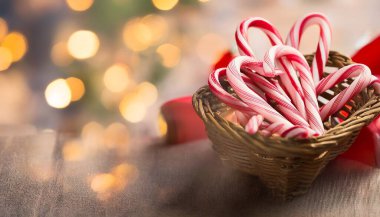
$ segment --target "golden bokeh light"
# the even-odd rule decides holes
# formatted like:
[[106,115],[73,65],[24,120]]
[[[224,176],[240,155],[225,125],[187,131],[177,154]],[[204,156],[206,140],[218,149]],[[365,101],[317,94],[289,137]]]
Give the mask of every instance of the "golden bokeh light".
[[66,0],[66,2],[70,9],[74,10],[75,11],[85,11],[89,9],[92,5],[94,1],[95,0]]
[[110,190],[111,190],[114,185],[115,181],[116,178],[112,174],[108,173],[102,173],[94,176],[91,181],[91,189],[95,192],[100,193],[104,193]]
[[12,54],[8,49],[4,47],[0,47],[0,71],[3,71],[9,68],[12,63]]
[[137,94],[138,100],[145,104],[147,106],[149,106],[155,103],[158,97],[158,91],[156,87],[152,84],[149,82],[143,82],[139,84],[137,88]]
[[161,136],[165,136],[167,133],[167,123],[164,118],[162,114],[159,114],[158,119],[158,129]]
[[167,43],[160,46],[156,49],[156,52],[160,55],[161,59],[162,65],[169,68],[176,66],[179,62],[181,57],[181,50],[176,46],[172,44]]
[[203,3],[211,1],[209,0],[198,0],[198,1]]
[[77,101],[81,99],[85,93],[85,87],[83,81],[78,78],[74,77],[70,77],[66,79],[66,81],[70,89],[71,93],[71,101]]
[[178,2],[178,0],[152,0],[153,5],[158,9],[160,10],[164,10],[165,11],[170,10],[176,6]]
[[58,66],[65,66],[69,65],[72,61],[72,58],[69,53],[67,48],[67,44],[64,42],[58,42],[52,47],[50,55],[51,55],[52,62]]
[[169,25],[165,18],[161,16],[154,14],[149,14],[142,18],[141,21],[144,24],[148,27],[152,35],[151,42],[151,44],[156,44],[160,42],[167,34],[169,29]]
[[134,183],[138,177],[139,173],[138,169],[134,165],[126,163],[121,163],[112,168],[110,173],[100,173],[96,174],[92,177],[90,177],[90,186],[93,191],[97,193],[97,198],[101,200],[106,200],[113,196],[116,193],[123,191],[127,185]]
[[123,30],[123,40],[126,46],[133,51],[142,51],[146,49],[150,46],[153,41],[153,37],[154,37],[149,27],[140,20],[142,19],[136,18],[126,23]]
[[20,60],[25,54],[28,48],[27,41],[24,35],[18,32],[12,32],[5,36],[5,37],[2,42],[2,46],[6,48],[11,52],[12,56],[12,61],[15,62]]
[[115,191],[119,191],[123,190],[126,186],[127,184],[131,184],[135,182],[138,177],[138,169],[133,165],[127,163],[123,163],[114,167],[111,172],[116,178],[114,189]]
[[86,30],[80,30],[75,32],[69,37],[69,39],[67,45],[69,53],[75,58],[80,59],[86,59],[94,56],[97,52],[99,48],[99,40],[96,34],[93,32]]
[[0,18],[0,40],[1,40],[7,35],[8,31],[8,26],[6,21],[2,18]]
[[196,48],[197,53],[200,58],[200,59],[209,64],[213,63],[217,57],[228,49],[228,43],[220,36],[216,34],[212,33],[209,33],[205,35],[200,39]]
[[138,100],[134,99],[135,97],[126,96],[121,102],[119,106],[119,110],[123,117],[128,121],[132,123],[136,123],[141,122],[144,118],[146,114],[146,105],[142,102]]
[[140,122],[144,119],[148,107],[155,103],[158,97],[158,91],[156,87],[152,84],[148,82],[142,82],[133,90],[126,94],[119,104],[119,110],[123,117],[128,121],[134,123]]
[[65,161],[78,161],[82,160],[84,156],[84,152],[83,148],[81,144],[78,140],[73,140],[65,143],[62,150],[63,157]]
[[45,91],[45,98],[48,104],[52,107],[60,109],[67,107],[70,104],[71,100],[71,92],[69,86],[66,81],[65,79],[57,79],[53,81],[47,86],[47,87]]
[[129,70],[128,66],[123,64],[115,64],[113,65],[107,69],[104,75],[103,80],[104,83],[106,88],[112,92],[121,92],[125,90],[128,86],[129,82],[130,84]]

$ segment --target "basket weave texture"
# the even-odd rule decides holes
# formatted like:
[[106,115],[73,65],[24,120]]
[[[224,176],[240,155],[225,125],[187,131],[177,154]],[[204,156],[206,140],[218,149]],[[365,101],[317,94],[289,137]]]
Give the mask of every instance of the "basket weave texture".
[[[278,196],[287,199],[303,194],[309,189],[312,183],[329,161],[347,150],[354,141],[362,127],[370,123],[380,112],[380,98],[371,87],[365,89],[345,105],[340,111],[328,118],[324,123],[326,131],[324,135],[307,139],[289,139],[276,136],[265,137],[258,133],[253,135],[247,134],[241,126],[226,120],[223,116],[232,110],[215,97],[206,85],[193,94],[193,104],[194,108],[205,124],[208,136],[212,142],[214,149],[222,160],[239,170],[259,177],[264,184]],[[327,66],[340,68],[353,63],[351,59],[336,52],[330,51]],[[345,88],[344,84],[340,84],[320,95],[325,99],[329,100]],[[307,55],[306,58],[310,65],[314,55]],[[229,86],[225,86],[226,90],[233,92]],[[353,82],[349,79],[345,83]],[[320,106],[324,103],[319,100]]]

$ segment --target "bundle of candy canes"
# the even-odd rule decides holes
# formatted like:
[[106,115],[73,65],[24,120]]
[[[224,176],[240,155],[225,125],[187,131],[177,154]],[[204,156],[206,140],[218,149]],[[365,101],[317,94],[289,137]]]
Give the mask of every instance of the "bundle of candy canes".
[[[312,13],[297,21],[292,27],[284,44],[284,42],[276,28],[263,18],[255,17],[244,20],[237,28],[235,36],[237,45],[240,55],[234,58],[227,67],[218,69],[210,74],[208,83],[211,91],[220,100],[234,109],[238,123],[245,127],[246,132],[253,134],[259,132],[265,136],[276,135],[291,138],[306,138],[323,135],[325,131],[323,121],[338,111],[354,96],[367,87],[372,85],[376,93],[380,93],[380,83],[367,66],[360,64],[352,64],[339,69],[334,72],[322,77],[329,53],[331,38],[331,27],[329,21],[324,15],[317,13]],[[313,25],[317,25],[320,30],[318,45],[310,68],[305,58],[298,50],[302,36],[306,29]],[[263,60],[258,60],[248,42],[248,30],[253,27],[262,30],[269,39],[272,45],[265,54]],[[319,108],[317,98],[322,93],[349,78],[354,81],[324,105]],[[236,96],[226,91],[220,83],[222,79],[226,80],[235,92]]]

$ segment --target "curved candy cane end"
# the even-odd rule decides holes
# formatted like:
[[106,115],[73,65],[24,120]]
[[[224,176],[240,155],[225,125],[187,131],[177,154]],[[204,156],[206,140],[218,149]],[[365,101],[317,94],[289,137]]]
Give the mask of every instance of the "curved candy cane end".
[[260,115],[253,115],[248,121],[248,122],[245,127],[245,131],[250,134],[256,134],[259,129],[259,128],[263,121],[263,117]]

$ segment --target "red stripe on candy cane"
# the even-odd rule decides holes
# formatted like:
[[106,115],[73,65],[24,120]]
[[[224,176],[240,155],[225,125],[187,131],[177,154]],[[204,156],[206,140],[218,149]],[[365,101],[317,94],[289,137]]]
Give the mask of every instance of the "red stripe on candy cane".
[[265,78],[260,75],[259,75],[253,71],[246,71],[245,69],[245,74],[249,77],[250,77],[253,82],[264,92],[265,92],[267,97],[275,102],[278,107],[280,111],[288,120],[294,124],[298,125],[309,126],[309,124],[303,118],[301,114],[294,106],[291,102],[290,99],[284,96],[277,87]]
[[275,29],[273,25],[271,24],[266,20],[262,18],[256,17],[252,17],[254,18],[249,18],[245,20],[240,24],[235,33],[235,37],[237,44],[239,52],[242,55],[250,56],[256,59],[256,57],[249,43],[248,34],[248,32],[249,28],[254,27],[259,29],[263,31],[269,39],[272,45],[281,44],[283,44],[283,41],[279,32]]
[[354,80],[351,84],[332,99],[330,101],[320,108],[320,115],[323,121],[329,116],[335,113],[341,109],[346,103],[365,88],[370,85],[373,78],[371,75],[370,69],[366,66],[362,64],[353,64],[344,67],[326,77],[324,80],[325,86],[320,90],[325,90],[329,89],[340,82],[340,79],[342,79],[342,75],[346,78],[354,78]]
[[316,13],[311,13],[300,19],[294,24],[289,33],[286,42],[286,44],[298,49],[299,47],[302,35],[309,26],[314,25],[318,25],[320,29],[319,39],[318,44],[312,65],[311,72],[313,76],[314,83],[317,84],[321,77],[322,77],[324,68],[327,60],[330,47],[331,39],[331,28],[330,24],[328,20],[324,15]]
[[324,132],[323,124],[321,119],[319,116],[317,100],[315,92],[315,87],[312,78],[310,74],[310,69],[305,59],[299,51],[289,46],[285,46],[281,45],[272,47],[267,53],[265,58],[268,62],[268,67],[273,67],[278,59],[285,57],[289,57],[288,59],[297,70],[299,74],[304,94],[304,103],[308,121],[311,128],[321,134]]

